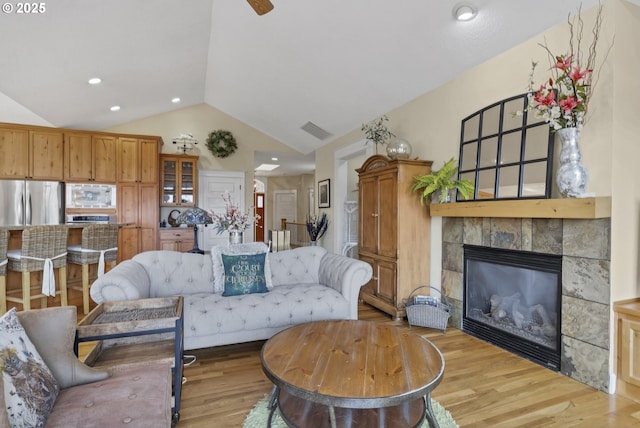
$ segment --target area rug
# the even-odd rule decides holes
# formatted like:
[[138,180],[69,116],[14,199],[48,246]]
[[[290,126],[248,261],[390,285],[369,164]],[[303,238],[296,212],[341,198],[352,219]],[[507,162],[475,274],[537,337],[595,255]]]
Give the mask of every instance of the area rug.
[[[263,428],[267,426],[267,419],[269,415],[268,404],[268,396],[263,397],[249,413],[246,418],[243,424],[243,428]],[[458,428],[457,424],[449,412],[435,400],[431,399],[432,407],[437,421],[441,428]],[[276,412],[273,419],[272,428],[287,428],[287,426],[278,413]],[[428,428],[428,424],[425,420],[421,426],[421,428]]]

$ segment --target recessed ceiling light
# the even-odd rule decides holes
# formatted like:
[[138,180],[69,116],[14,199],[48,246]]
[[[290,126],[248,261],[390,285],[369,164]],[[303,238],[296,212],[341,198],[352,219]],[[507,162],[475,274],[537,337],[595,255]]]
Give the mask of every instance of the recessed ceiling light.
[[101,79],[97,77],[95,77],[88,80],[88,83],[92,85],[96,85],[101,83]]
[[272,157],[271,160],[274,161],[278,161],[278,158],[276,157]]
[[468,21],[472,19],[476,16],[477,12],[472,6],[465,4],[455,6],[453,10],[455,18],[459,21]]
[[116,105],[113,106],[109,109],[114,112],[118,111],[122,108],[120,106]]
[[174,103],[178,103],[182,100],[178,97],[176,97],[172,99],[171,102]]

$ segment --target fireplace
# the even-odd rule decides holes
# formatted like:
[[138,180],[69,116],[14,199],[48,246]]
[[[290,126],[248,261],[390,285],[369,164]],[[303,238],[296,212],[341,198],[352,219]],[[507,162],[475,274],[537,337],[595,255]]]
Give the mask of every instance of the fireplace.
[[[541,254],[552,256],[558,264],[561,258],[561,295],[556,317],[559,321],[555,327],[560,336],[560,373],[603,391],[608,391],[610,379],[609,375],[610,301],[610,218],[571,219],[565,218],[533,218],[473,217],[467,211],[468,203],[437,205],[458,206],[464,211],[464,217],[442,217],[442,289],[451,304],[450,326],[463,329],[471,335],[474,327],[482,333],[490,327],[475,320],[468,320],[463,328],[463,314],[466,310],[465,295],[465,246],[476,246],[483,254],[490,254],[489,260],[479,258],[480,262],[494,263],[499,261],[499,253],[488,253],[492,250],[506,250],[507,254],[523,252],[527,261],[532,261]],[[565,200],[558,206],[554,201],[538,200],[535,204],[551,203],[555,211],[569,213],[561,208],[565,203],[577,204],[585,202],[574,198]],[[549,353],[549,346],[528,343],[527,348],[535,347]],[[501,339],[507,342],[513,342],[511,333],[505,332]],[[536,265],[525,269],[548,271],[548,266],[539,269]],[[556,370],[557,356],[550,368]],[[528,210],[535,214],[535,207],[527,206]],[[480,310],[489,312],[490,304]],[[540,302],[528,303],[532,307]],[[501,265],[512,266],[508,261]],[[528,360],[535,358],[527,355]],[[483,213],[474,211],[474,215]]]
[[463,245],[464,259],[462,326],[464,331],[556,371],[560,371],[561,349],[562,265],[562,256],[557,255],[471,245]]

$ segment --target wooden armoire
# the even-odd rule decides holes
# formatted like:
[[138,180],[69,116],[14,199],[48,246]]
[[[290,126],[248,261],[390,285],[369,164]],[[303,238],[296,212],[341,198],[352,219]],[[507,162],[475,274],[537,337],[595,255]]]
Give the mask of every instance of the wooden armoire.
[[408,297],[412,290],[422,285],[428,285],[430,277],[430,218],[427,207],[421,204],[418,195],[410,190],[415,176],[431,173],[431,161],[390,159],[381,155],[374,155],[367,159],[357,171],[359,175],[359,258],[372,266],[373,272],[372,279],[361,289],[360,296],[363,301],[382,310],[397,319],[406,316],[402,300]]

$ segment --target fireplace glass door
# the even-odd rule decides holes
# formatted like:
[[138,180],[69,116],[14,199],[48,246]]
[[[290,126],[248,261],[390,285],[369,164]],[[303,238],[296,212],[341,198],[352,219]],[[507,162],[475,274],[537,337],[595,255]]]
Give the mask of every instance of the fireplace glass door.
[[465,289],[463,316],[463,329],[490,342],[547,366],[559,369],[561,278],[561,256],[465,245],[464,249],[465,259],[464,279]]

